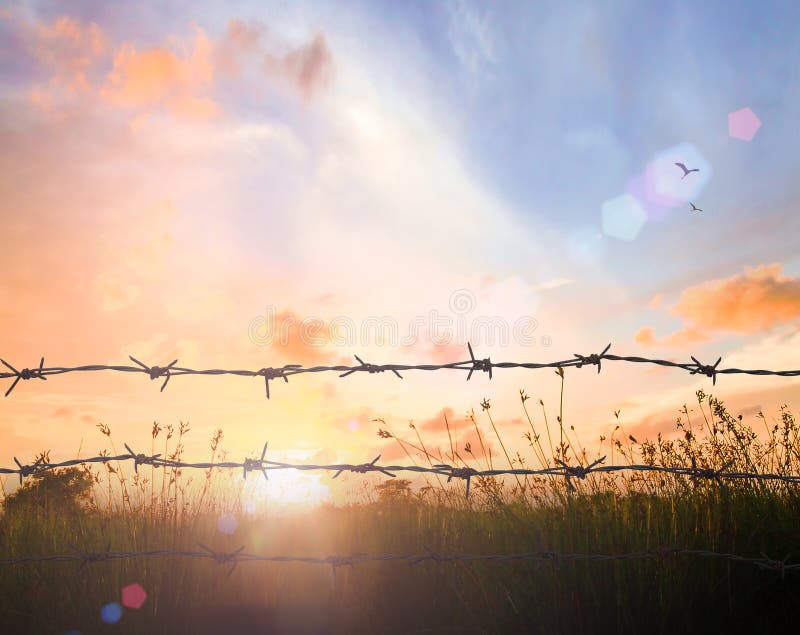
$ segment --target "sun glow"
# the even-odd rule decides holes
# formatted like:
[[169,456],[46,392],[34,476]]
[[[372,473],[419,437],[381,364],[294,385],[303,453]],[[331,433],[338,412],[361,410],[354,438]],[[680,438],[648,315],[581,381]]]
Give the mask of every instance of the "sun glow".
[[250,501],[257,508],[267,508],[272,510],[276,508],[288,507],[295,508],[299,507],[308,508],[315,507],[323,503],[332,502],[331,488],[323,481],[327,474],[318,474],[304,473],[289,469],[284,470],[272,470],[268,472],[268,480],[260,477]]

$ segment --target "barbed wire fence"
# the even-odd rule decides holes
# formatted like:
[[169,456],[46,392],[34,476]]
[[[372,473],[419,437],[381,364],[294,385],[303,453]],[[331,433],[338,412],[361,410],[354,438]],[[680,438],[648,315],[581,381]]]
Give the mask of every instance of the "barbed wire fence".
[[331,567],[333,585],[336,586],[336,569],[343,566],[352,566],[367,562],[403,562],[413,566],[425,562],[441,564],[455,562],[488,562],[492,563],[520,561],[549,562],[557,565],[562,563],[580,561],[607,562],[611,561],[656,560],[660,562],[680,556],[720,560],[745,564],[776,572],[784,580],[786,573],[800,570],[800,563],[789,564],[790,553],[781,559],[770,558],[762,552],[759,557],[744,556],[740,554],[674,547],[643,551],[622,553],[568,553],[548,551],[490,554],[472,554],[435,552],[429,549],[423,554],[376,554],[358,553],[347,555],[334,555],[323,557],[303,556],[265,555],[246,553],[243,546],[233,551],[217,551],[199,543],[200,551],[166,549],[135,551],[112,551],[109,545],[103,552],[84,551],[72,545],[72,553],[37,556],[28,556],[0,558],[0,566],[50,562],[73,562],[79,564],[76,573],[80,573],[89,564],[127,559],[160,558],[197,558],[214,560],[218,565],[229,565],[229,577],[241,562],[322,564]]
[[469,360],[441,364],[375,364],[365,362],[355,354],[357,365],[322,365],[307,367],[300,364],[290,364],[279,367],[266,367],[256,370],[230,369],[194,369],[177,366],[177,358],[165,366],[150,366],[132,356],[128,356],[136,366],[94,364],[72,367],[44,367],[44,356],[37,367],[18,370],[7,361],[0,359],[8,371],[0,372],[0,379],[15,378],[5,395],[9,396],[20,381],[37,379],[46,381],[48,377],[69,373],[108,371],[127,373],[147,374],[151,380],[165,378],[159,390],[164,391],[172,377],[187,375],[264,377],[266,396],[270,398],[270,380],[281,379],[288,383],[289,377],[309,373],[337,372],[341,379],[358,372],[373,374],[389,371],[402,380],[400,371],[419,370],[423,371],[454,370],[467,371],[467,381],[476,372],[486,372],[491,380],[494,369],[522,368],[527,369],[558,368],[596,366],[599,374],[603,360],[651,364],[685,370],[691,374],[700,374],[711,378],[714,385],[718,375],[729,374],[765,375],[791,377],[800,375],[800,370],[777,371],[758,369],[718,368],[722,358],[718,358],[714,364],[704,364],[691,355],[692,362],[685,363],[637,356],[620,356],[609,353],[610,342],[602,352],[583,355],[576,353],[572,359],[541,363],[531,362],[492,362],[490,358],[475,358],[472,346],[468,343]]
[[[266,459],[268,443],[264,445],[259,459],[246,458],[242,461],[192,462],[161,458],[161,454],[137,453],[125,442],[127,453],[118,455],[100,455],[51,463],[41,456],[32,464],[21,464],[15,456],[16,468],[0,468],[0,474],[17,474],[22,484],[24,478],[51,470],[92,463],[132,461],[136,472],[141,465],[163,468],[208,470],[213,469],[241,470],[245,480],[248,473],[258,471],[268,480],[268,472],[273,470],[324,471],[333,472],[333,479],[345,472],[361,474],[375,472],[393,478],[399,471],[446,476],[448,484],[453,478],[466,480],[466,496],[469,496],[471,479],[506,475],[549,476],[562,477],[571,491],[576,489],[571,479],[585,479],[589,474],[631,471],[663,473],[716,482],[727,493],[724,479],[736,480],[751,479],[791,483],[800,483],[800,475],[727,471],[730,463],[717,470],[699,466],[673,467],[642,464],[604,465],[605,455],[587,465],[571,466],[557,459],[558,466],[539,469],[514,468],[481,470],[438,463],[430,467],[411,465],[380,465],[378,456],[366,463],[317,464],[280,462]],[[77,562],[81,571],[89,563],[126,559],[169,557],[209,558],[220,564],[230,564],[229,576],[240,562],[257,562],[324,564],[331,566],[334,586],[338,567],[366,562],[392,561],[413,564],[428,561],[437,563],[484,561],[488,562],[547,561],[556,564],[574,561],[594,561],[663,560],[681,555],[743,563],[778,572],[783,580],[786,573],[800,569],[800,563],[788,564],[791,553],[778,560],[761,553],[760,557],[677,547],[669,547],[653,550],[612,554],[569,553],[546,551],[499,554],[459,554],[434,552],[428,549],[426,554],[367,554],[363,553],[322,557],[272,556],[244,553],[244,546],[232,552],[216,551],[200,543],[201,551],[186,551],[167,549],[140,551],[111,551],[110,545],[102,552],[85,551],[71,545],[74,553],[0,558],[0,566],[50,562]]]
[[754,479],[790,483],[800,483],[800,475],[768,473],[727,471],[730,466],[730,462],[719,469],[699,466],[693,461],[691,466],[678,466],[674,467],[644,464],[604,465],[606,455],[586,465],[569,465],[563,461],[554,459],[560,465],[538,469],[516,468],[480,470],[470,467],[462,467],[441,463],[430,467],[414,465],[380,465],[380,455],[365,463],[317,464],[274,461],[265,459],[269,443],[264,444],[260,459],[246,458],[242,461],[192,462],[161,458],[161,453],[150,455],[135,452],[125,442],[126,454],[112,455],[103,454],[90,457],[71,459],[56,463],[47,462],[44,456],[39,456],[33,464],[23,464],[15,457],[16,468],[0,467],[0,474],[17,474],[21,485],[24,478],[51,470],[91,463],[100,463],[132,461],[136,473],[141,464],[158,468],[195,469],[241,469],[245,480],[249,472],[258,471],[268,480],[268,472],[274,470],[322,471],[335,472],[333,479],[345,472],[362,474],[375,472],[394,478],[397,472],[408,472],[439,475],[447,478],[447,483],[454,479],[463,479],[466,483],[466,496],[469,496],[471,478],[509,475],[526,476],[550,476],[563,477],[569,489],[575,491],[574,478],[585,480],[591,473],[607,473],[629,471],[664,473],[688,477],[692,480],[705,479],[717,482],[721,487],[726,488],[723,479],[736,480]]
[[[140,465],[180,469],[241,469],[245,480],[249,472],[258,471],[268,480],[268,472],[273,470],[324,471],[334,472],[333,479],[344,472],[363,473],[376,472],[392,478],[399,472],[426,473],[466,481],[466,496],[469,496],[471,479],[506,475],[563,477],[570,491],[576,490],[572,479],[584,480],[589,474],[628,471],[657,472],[713,481],[727,492],[724,480],[754,479],[788,483],[800,483],[800,475],[728,471],[731,462],[718,469],[696,465],[672,467],[645,464],[605,465],[605,455],[586,465],[570,465],[556,458],[557,466],[534,469],[517,468],[480,470],[441,463],[430,466],[379,464],[380,455],[366,464],[313,464],[281,462],[265,459],[268,445],[264,444],[260,459],[246,458],[242,461],[188,462],[135,452],[125,443],[127,453],[115,456],[101,455],[50,463],[43,454],[32,464],[23,464],[15,457],[16,468],[0,468],[0,474],[17,474],[21,485],[25,478],[50,470],[92,463],[107,463],[111,461],[132,461],[137,474]],[[402,379],[401,371],[415,370],[432,371],[449,369],[467,371],[467,381],[476,372],[486,372],[491,380],[493,369],[518,368],[532,369],[595,366],[600,373],[602,360],[652,364],[680,369],[709,377],[715,385],[718,374],[768,375],[789,377],[800,376],[800,370],[777,371],[757,369],[719,368],[721,357],[712,365],[703,364],[692,355],[692,363],[680,363],[669,360],[609,354],[610,344],[600,353],[585,355],[575,353],[573,359],[543,363],[525,362],[492,362],[490,358],[477,358],[468,342],[469,360],[444,364],[370,364],[355,356],[358,365],[305,366],[293,364],[256,370],[214,369],[199,370],[177,366],[177,359],[164,366],[150,366],[131,356],[136,366],[94,364],[74,367],[44,367],[44,356],[37,367],[18,370],[4,359],[0,361],[10,372],[0,372],[0,379],[15,378],[5,395],[9,396],[20,381],[35,379],[46,381],[48,377],[68,373],[106,371],[147,374],[152,379],[164,378],[160,391],[164,390],[173,376],[190,375],[264,377],[266,396],[270,397],[270,381],[305,373],[336,372],[343,378],[358,372],[377,373],[388,371]],[[202,551],[157,550],[143,551],[111,551],[110,544],[104,552],[84,551],[73,546],[74,553],[0,558],[0,565],[48,562],[77,562],[81,571],[88,563],[135,558],[183,557],[212,559],[219,564],[230,564],[229,575],[240,562],[297,562],[331,565],[335,584],[337,567],[369,561],[398,561],[413,564],[429,561],[438,563],[476,561],[500,562],[519,561],[548,561],[554,563],[573,561],[607,561],[660,559],[682,555],[744,563],[778,572],[783,579],[786,572],[800,570],[800,564],[788,564],[789,554],[781,560],[772,559],[763,553],[758,557],[677,547],[617,554],[560,553],[547,551],[504,554],[463,554],[439,553],[428,550],[426,554],[358,554],[321,557],[269,556],[245,553],[244,546],[233,552],[219,552],[200,544]]]

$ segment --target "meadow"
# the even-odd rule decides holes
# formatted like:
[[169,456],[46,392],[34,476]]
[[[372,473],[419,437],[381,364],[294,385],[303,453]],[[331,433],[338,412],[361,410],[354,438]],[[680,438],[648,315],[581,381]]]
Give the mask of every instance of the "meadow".
[[[532,561],[375,561],[332,567],[324,564],[256,562],[218,563],[208,558],[163,556],[96,562],[41,562],[0,566],[0,631],[6,633],[612,633],[772,632],[795,625],[800,605],[800,572],[735,560],[666,552],[668,548],[701,550],[794,563],[800,553],[800,485],[778,480],[693,478],[683,474],[641,471],[593,472],[584,477],[474,477],[468,498],[462,480],[349,477],[361,485],[359,500],[344,506],[325,505],[291,515],[248,509],[241,472],[140,466],[137,474],[127,474],[121,465],[110,462],[33,475],[22,489],[5,497],[0,527],[0,555],[7,557],[72,553],[72,545],[91,552],[162,549],[231,552],[244,545],[247,553],[317,557],[356,554],[506,554],[538,551],[565,554],[650,554],[646,557],[610,560],[561,557]],[[800,444],[795,416],[783,405],[777,418],[760,413],[749,420],[730,414],[721,401],[698,390],[696,409],[684,406],[673,432],[650,440],[632,438],[621,423],[589,452],[571,428],[520,392],[528,453],[511,455],[487,401],[471,417],[482,448],[452,447],[442,455],[431,452],[413,423],[404,439],[376,420],[379,436],[394,439],[407,453],[408,464],[431,465],[444,462],[481,469],[502,466],[554,466],[557,460],[584,467],[603,455],[609,465],[693,466],[733,472],[800,475]],[[103,623],[99,608],[120,599],[120,588],[135,582],[148,592],[139,610],[126,609],[117,624]],[[189,427],[152,424],[152,451],[179,458]],[[210,442],[211,462],[222,459],[223,431],[217,431]],[[220,516],[238,521],[232,533],[220,532]],[[110,427],[99,425],[112,453],[117,449]]]

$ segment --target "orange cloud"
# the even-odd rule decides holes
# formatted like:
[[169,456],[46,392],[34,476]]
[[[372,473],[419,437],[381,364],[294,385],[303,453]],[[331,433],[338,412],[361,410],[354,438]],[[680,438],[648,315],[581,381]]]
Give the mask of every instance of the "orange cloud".
[[724,279],[707,281],[683,291],[678,302],[671,307],[671,312],[683,318],[685,327],[661,339],[657,338],[652,327],[644,326],[633,336],[636,343],[646,346],[664,346],[683,347],[710,340],[709,333],[716,331],[729,331],[745,334],[755,334],[800,317],[800,279],[782,275],[783,267],[779,262],[745,269],[745,273]]
[[468,352],[465,346],[453,343],[443,344],[438,344],[434,343],[430,349],[427,349],[425,354],[431,358],[433,362],[446,364],[461,361],[468,359]]
[[[493,458],[497,458],[498,454],[494,445],[483,432],[480,439],[474,429],[462,435],[454,436],[453,443],[456,454],[463,460],[474,465],[474,459],[482,459],[489,451]],[[408,459],[408,454],[417,458],[423,456],[420,451],[410,446],[409,443],[418,444],[415,438],[411,437],[408,439],[402,438],[402,442],[392,438],[379,448],[382,461],[394,461],[400,459]],[[441,448],[442,458],[447,460],[446,456],[450,453],[449,443],[446,438]],[[427,449],[433,456],[438,456],[439,448],[426,442]],[[471,452],[465,451],[468,445]],[[481,447],[481,438],[483,443]]]
[[744,274],[720,280],[712,280],[685,290],[671,311],[705,330],[726,330],[747,334],[752,334],[795,319],[800,315],[800,279],[782,276],[783,267],[779,262],[746,269]]
[[630,434],[640,442],[649,441],[654,441],[660,432],[664,438],[668,438],[676,433],[676,417],[662,413],[656,413],[644,417],[627,428],[627,434]]
[[[422,431],[446,432],[448,425],[451,431],[459,427],[465,427],[465,417],[457,417],[451,407],[445,407],[442,412],[416,425]],[[445,417],[447,420],[447,426],[445,423]]]
[[[486,434],[482,432],[480,438],[475,430],[472,431],[463,436],[458,437],[458,440],[454,439],[455,451],[466,462],[471,463],[471,459],[481,459],[489,452],[494,460],[499,456],[494,445],[488,438]],[[465,451],[468,446],[470,448],[470,452]]]
[[319,319],[306,319],[288,309],[275,314],[274,319],[267,318],[259,322],[254,321],[251,325],[251,335],[256,343],[267,346],[269,353],[278,355],[284,363],[308,365],[318,365],[334,363],[338,360],[336,354],[323,348],[332,339],[328,324]]
[[391,441],[379,447],[379,451],[382,461],[382,462],[393,461],[400,459],[407,459],[406,449],[413,457],[417,451],[407,445],[405,450],[403,449],[403,445],[393,438]]
[[49,81],[28,86],[32,105],[48,114],[55,114],[57,103],[79,91],[82,97],[99,96],[106,104],[141,109],[162,108],[176,117],[205,121],[219,114],[222,110],[214,96],[216,75],[240,78],[243,66],[250,61],[255,69],[260,64],[270,78],[286,82],[306,100],[312,98],[332,77],[333,59],[324,36],[318,33],[311,41],[282,53],[264,52],[268,43],[263,25],[231,18],[224,33],[219,39],[211,39],[202,28],[196,27],[193,37],[186,41],[174,36],[169,37],[170,45],[140,50],[130,41],[113,46],[100,26],[92,22],[87,24],[66,16],[60,17],[49,23],[33,21],[16,13],[9,12],[7,19],[16,21],[21,37],[24,53],[49,73]]
[[642,328],[634,335],[634,341],[643,346],[659,346],[683,348],[698,343],[707,341],[711,338],[699,328],[692,326],[688,326],[665,337],[660,339],[656,337],[652,327],[647,326]]
[[652,327],[646,326],[648,327],[643,327],[635,334],[634,339],[635,342],[642,345],[654,345],[657,340],[654,331]]
[[183,56],[164,48],[155,48],[139,52],[133,44],[124,43],[114,57],[113,69],[108,75],[101,93],[109,102],[119,105],[137,107],[161,105],[174,114],[190,118],[207,119],[219,113],[219,107],[207,94],[213,86],[214,70],[212,55],[213,45],[202,29],[198,27],[191,52]]
[[293,85],[305,99],[309,99],[331,81],[333,72],[333,59],[324,36],[318,33],[310,43],[301,46],[281,56],[267,54],[264,59],[263,67],[267,74],[282,77]]

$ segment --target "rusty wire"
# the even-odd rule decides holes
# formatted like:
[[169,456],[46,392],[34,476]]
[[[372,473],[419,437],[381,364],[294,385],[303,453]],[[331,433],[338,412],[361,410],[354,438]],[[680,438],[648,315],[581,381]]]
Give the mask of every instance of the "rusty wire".
[[399,371],[414,370],[434,371],[448,369],[467,371],[467,381],[471,378],[474,372],[486,372],[491,380],[493,368],[521,368],[530,369],[596,366],[599,374],[603,360],[633,363],[645,363],[682,369],[692,374],[701,374],[711,378],[714,385],[719,374],[738,374],[784,376],[800,376],[800,370],[777,371],[758,369],[718,368],[721,357],[712,365],[704,364],[691,355],[692,362],[685,363],[635,356],[621,356],[609,354],[610,344],[600,353],[585,355],[575,353],[573,359],[542,363],[530,362],[492,362],[489,357],[482,359],[475,357],[471,344],[468,343],[469,360],[444,364],[368,364],[355,355],[358,365],[323,365],[308,367],[298,364],[290,364],[279,367],[267,367],[256,370],[214,369],[194,369],[177,366],[177,358],[164,366],[150,366],[130,355],[135,366],[93,364],[73,367],[44,367],[44,356],[37,367],[18,370],[4,359],[0,361],[9,370],[0,372],[0,379],[15,378],[5,395],[9,395],[21,380],[37,379],[44,380],[53,375],[77,372],[109,371],[146,374],[152,379],[165,378],[159,390],[164,391],[171,378],[184,375],[229,375],[264,378],[267,399],[270,397],[270,380],[282,378],[287,383],[290,376],[307,373],[336,372],[342,378],[358,372],[373,374],[388,371],[403,379]]
[[149,465],[157,468],[194,469],[242,469],[245,480],[248,472],[259,470],[267,480],[270,470],[327,471],[335,472],[333,479],[345,472],[362,474],[374,471],[394,478],[397,472],[410,472],[439,475],[447,478],[447,483],[457,477],[466,481],[466,495],[469,495],[471,478],[509,475],[546,476],[564,477],[570,491],[576,490],[571,478],[584,480],[590,473],[606,473],[626,471],[657,472],[689,477],[690,480],[703,479],[716,482],[727,492],[723,479],[734,480],[754,479],[790,483],[800,483],[800,475],[769,473],[727,471],[731,465],[730,461],[719,470],[698,466],[693,458],[691,466],[670,467],[644,464],[604,465],[605,455],[588,464],[572,466],[556,458],[557,466],[535,469],[518,468],[479,470],[469,467],[461,467],[440,463],[429,467],[413,465],[379,465],[380,454],[370,462],[360,463],[322,464],[290,463],[265,459],[268,443],[264,444],[260,459],[245,458],[244,461],[190,462],[162,458],[161,454],[147,455],[135,452],[125,443],[127,453],[114,456],[104,455],[72,459],[56,463],[45,462],[41,455],[33,464],[23,464],[15,457],[16,468],[0,468],[0,474],[17,474],[21,484],[24,478],[50,470],[90,463],[107,463],[113,461],[133,461],[135,471],[141,465]]

